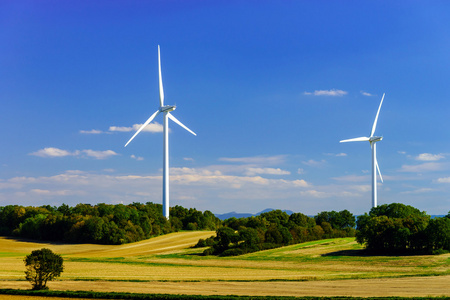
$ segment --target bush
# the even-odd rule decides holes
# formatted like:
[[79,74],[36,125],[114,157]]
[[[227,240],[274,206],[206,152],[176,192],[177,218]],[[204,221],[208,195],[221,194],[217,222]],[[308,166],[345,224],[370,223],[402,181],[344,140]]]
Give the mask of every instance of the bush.
[[26,256],[24,260],[25,266],[27,270],[25,272],[27,280],[32,284],[33,290],[39,290],[48,289],[46,285],[48,281],[60,276],[63,271],[63,259],[60,255],[53,253],[50,249],[42,248],[43,249],[31,251],[33,252]]
[[430,219],[430,216],[411,206],[397,203],[384,205],[371,209],[370,213],[359,216],[357,223],[357,231],[356,235],[358,243],[365,244],[368,250],[373,250],[378,252],[397,253],[443,253],[450,250],[450,219],[445,217],[443,218]]

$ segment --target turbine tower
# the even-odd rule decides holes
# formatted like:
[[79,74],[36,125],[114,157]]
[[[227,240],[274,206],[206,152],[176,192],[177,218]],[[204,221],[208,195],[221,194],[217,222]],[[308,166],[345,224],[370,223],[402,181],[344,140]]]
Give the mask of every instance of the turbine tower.
[[376,142],[381,141],[384,137],[374,136],[376,128],[379,114],[384,98],[385,94],[383,94],[376,116],[371,132],[370,137],[361,137],[339,141],[342,143],[343,142],[365,141],[369,141],[372,151],[372,207],[377,207],[377,170],[379,175],[382,182],[383,181],[377,160],[376,155]]
[[159,86],[160,106],[158,110],[151,115],[148,119],[131,138],[125,145],[125,148],[158,114],[163,113],[163,157],[163,191],[162,195],[163,209],[163,213],[164,217],[169,218],[169,136],[168,119],[170,119],[194,135],[197,135],[195,133],[183,124],[170,113],[176,109],[176,105],[164,105],[164,95],[161,70],[160,50],[160,46],[158,44],[158,55],[159,77]]

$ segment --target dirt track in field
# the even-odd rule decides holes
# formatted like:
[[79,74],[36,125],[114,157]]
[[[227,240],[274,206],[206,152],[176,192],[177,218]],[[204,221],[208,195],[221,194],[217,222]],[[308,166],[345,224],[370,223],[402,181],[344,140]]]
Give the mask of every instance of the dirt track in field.
[[[418,277],[383,279],[370,279],[323,281],[289,282],[91,282],[69,281],[59,281],[48,283],[51,290],[88,290],[103,292],[123,292],[142,293],[202,295],[231,295],[276,296],[343,296],[366,297],[379,297],[396,296],[407,297],[450,296],[450,276],[431,276],[427,277]],[[0,283],[1,288],[30,289],[29,283],[25,282],[4,281]]]

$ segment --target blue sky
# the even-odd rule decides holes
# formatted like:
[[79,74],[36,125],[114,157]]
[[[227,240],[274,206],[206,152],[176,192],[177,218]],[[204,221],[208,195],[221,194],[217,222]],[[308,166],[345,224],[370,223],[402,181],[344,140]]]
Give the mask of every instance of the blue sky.
[[402,202],[433,214],[446,214],[450,209],[450,88],[450,4],[446,1],[42,1],[0,1],[0,4],[0,199],[0,204],[40,205],[49,204],[161,202],[162,149],[161,116],[125,148],[125,144],[135,131],[159,106],[157,48],[160,44],[166,104],[177,104],[174,116],[198,134],[194,136],[172,122],[170,130],[171,204],[223,213],[233,211],[255,213],[269,207],[313,214],[323,211],[347,209],[356,214],[367,212],[371,206],[371,151],[368,143],[338,143],[343,139],[369,135],[382,94],[386,95],[380,114],[376,134],[385,138],[377,144],[378,160],[385,182],[378,186],[378,204]]

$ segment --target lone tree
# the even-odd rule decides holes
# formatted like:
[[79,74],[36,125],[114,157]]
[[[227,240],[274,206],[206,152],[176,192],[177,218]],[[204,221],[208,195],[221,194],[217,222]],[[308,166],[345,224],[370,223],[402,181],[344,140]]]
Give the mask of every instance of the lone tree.
[[42,248],[43,249],[31,251],[33,252],[26,256],[24,260],[25,266],[27,270],[25,272],[26,278],[32,285],[34,290],[38,290],[49,289],[46,285],[48,281],[60,276],[63,271],[63,259],[60,255],[53,253],[50,249]]

